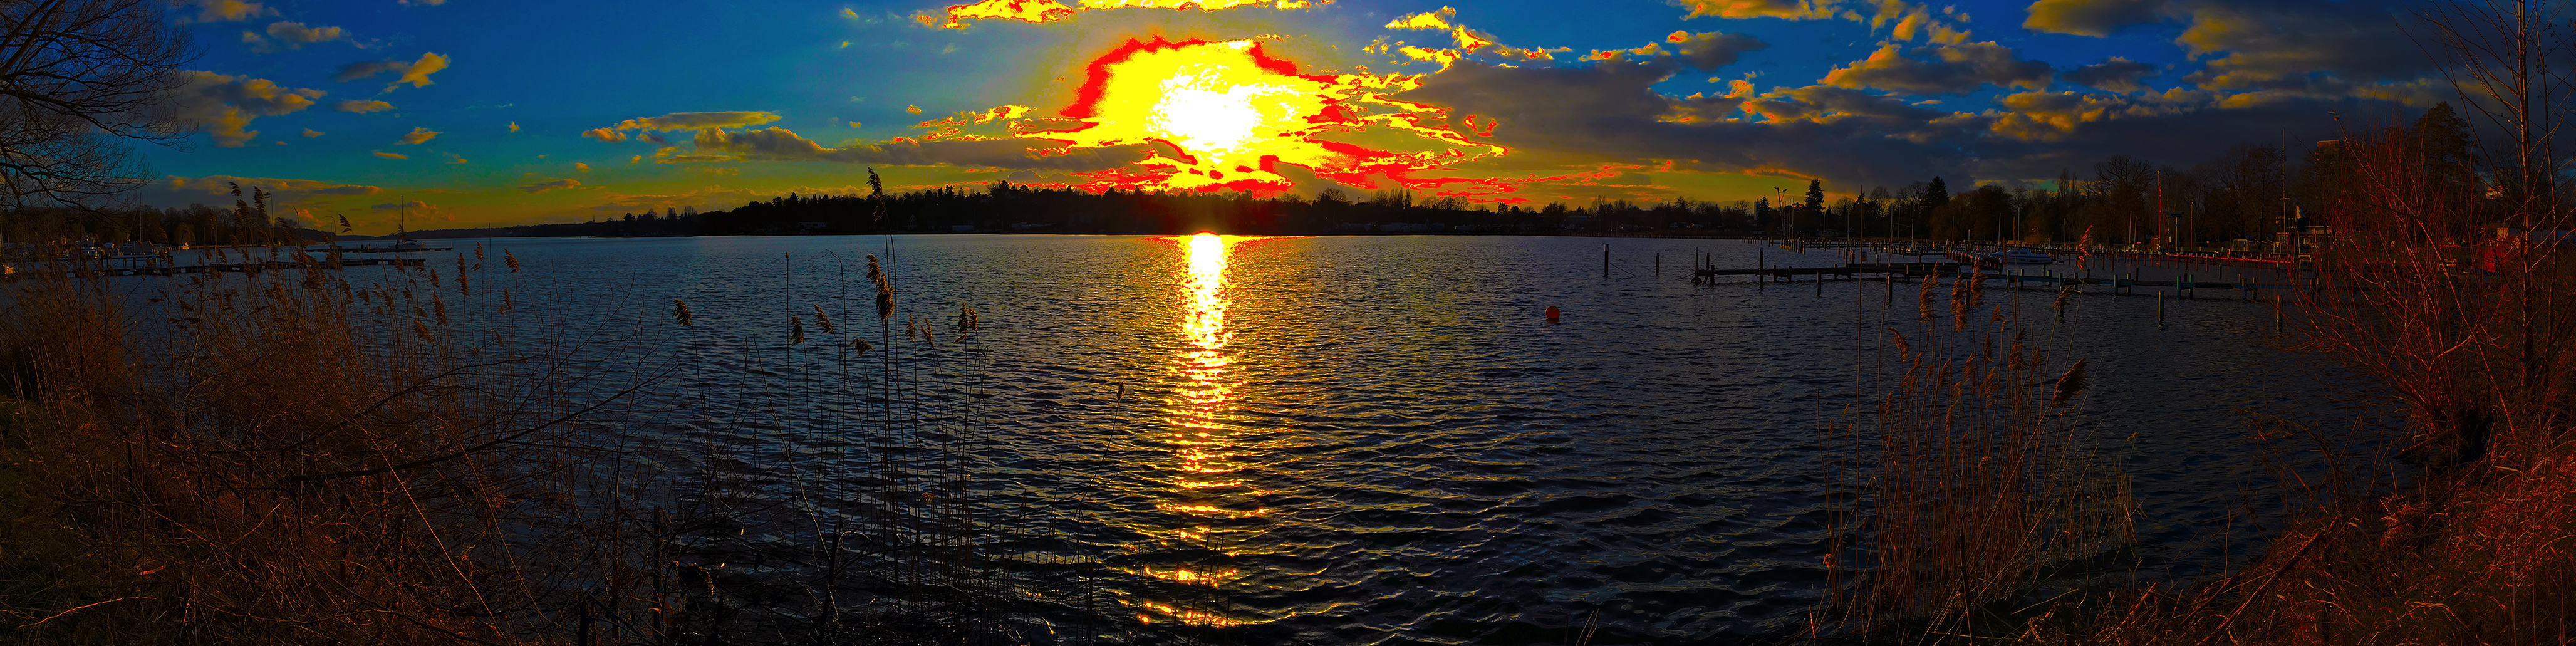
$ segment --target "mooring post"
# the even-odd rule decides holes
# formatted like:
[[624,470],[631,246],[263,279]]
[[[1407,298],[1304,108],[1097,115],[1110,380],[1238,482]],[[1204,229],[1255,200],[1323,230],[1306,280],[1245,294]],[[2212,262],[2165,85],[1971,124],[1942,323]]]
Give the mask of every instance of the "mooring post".
[[2280,333],[2285,332],[2285,319],[2281,304],[2281,297],[2276,294],[2275,299],[2276,329],[2276,333]]
[[1610,276],[1610,252],[1609,245],[1605,243],[1602,259],[1602,277],[1607,280]]
[[1660,252],[1654,254],[1654,275],[1659,278],[1660,275]]
[[2157,291],[2157,323],[2160,330],[2165,328],[2166,309],[2165,296],[2166,292],[2162,290]]

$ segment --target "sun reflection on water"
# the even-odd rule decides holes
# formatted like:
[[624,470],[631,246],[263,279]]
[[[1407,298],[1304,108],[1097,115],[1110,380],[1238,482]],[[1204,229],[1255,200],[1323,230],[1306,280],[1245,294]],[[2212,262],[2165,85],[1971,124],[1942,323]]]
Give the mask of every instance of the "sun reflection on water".
[[1170,553],[1179,564],[1137,569],[1135,573],[1175,585],[1171,600],[1124,600],[1142,622],[1222,627],[1267,621],[1226,611],[1219,595],[1223,587],[1244,574],[1231,564],[1244,538],[1258,532],[1258,526],[1244,524],[1269,514],[1251,480],[1238,474],[1247,467],[1236,460],[1251,432],[1236,414],[1235,389],[1242,381],[1235,373],[1228,314],[1232,300],[1229,264],[1236,245],[1260,238],[1203,233],[1163,239],[1176,243],[1183,258],[1178,267],[1181,345],[1169,369],[1175,386],[1165,401],[1159,441],[1169,447],[1168,484],[1155,508],[1171,516],[1171,529],[1148,532],[1157,551]]

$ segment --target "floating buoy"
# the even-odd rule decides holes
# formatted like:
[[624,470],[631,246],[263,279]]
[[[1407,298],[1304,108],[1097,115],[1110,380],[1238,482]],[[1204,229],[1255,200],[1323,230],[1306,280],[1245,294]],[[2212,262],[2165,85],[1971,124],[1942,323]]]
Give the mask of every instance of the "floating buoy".
[[1545,318],[1550,322],[1558,322],[1560,314],[1559,308],[1555,306],[1548,306],[1545,311]]

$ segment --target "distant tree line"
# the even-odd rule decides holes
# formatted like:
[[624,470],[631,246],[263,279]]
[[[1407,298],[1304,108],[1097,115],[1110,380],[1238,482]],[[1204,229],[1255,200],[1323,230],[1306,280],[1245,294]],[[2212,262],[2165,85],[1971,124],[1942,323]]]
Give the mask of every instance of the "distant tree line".
[[231,193],[238,198],[229,210],[195,203],[183,208],[88,208],[77,206],[28,207],[0,210],[0,244],[57,241],[86,241],[103,243],[146,242],[175,246],[298,244],[329,239],[327,233],[304,227],[293,218],[273,216],[269,210],[270,193],[252,186],[247,194],[236,184]]
[[[2054,182],[1993,182],[1956,191],[1938,176],[1897,188],[1873,187],[1828,202],[1822,181],[1813,179],[1804,194],[1719,202],[1676,197],[1647,205],[1620,199],[1540,206],[1475,204],[1453,196],[1420,200],[1406,190],[1382,191],[1358,201],[1336,187],[1310,198],[1111,190],[1100,193],[995,183],[978,192],[952,186],[888,195],[881,215],[865,195],[790,195],[691,217],[644,218],[618,223],[630,235],[762,235],[951,232],[1168,233],[1214,230],[1252,234],[1434,233],[1853,237],[2070,243],[2088,237],[2098,244],[2150,244],[2173,247],[2217,247],[2241,240],[2272,242],[2322,219],[2322,210],[2336,208],[2337,142],[2322,142],[2293,160],[2286,149],[2246,144],[2184,169],[2119,155],[2092,164],[2088,174],[2065,168]],[[2456,183],[2473,183],[2468,123],[2447,103],[2429,110],[2402,131],[2425,144],[2430,173]]]
[[[2091,165],[2088,174],[2065,169],[2054,182],[1992,182],[1955,191],[1939,176],[1897,188],[1871,187],[1828,202],[1822,180],[1812,180],[1804,194],[1719,202],[1676,197],[1652,204],[1606,199],[1580,204],[1478,204],[1456,196],[1421,199],[1406,189],[1378,191],[1361,200],[1336,187],[1309,197],[1112,190],[1098,193],[996,182],[979,191],[953,186],[884,195],[882,204],[866,195],[788,195],[707,213],[674,208],[589,222],[413,232],[419,238],[584,236],[601,237],[989,232],[1116,234],[1169,234],[1204,230],[1277,235],[1400,233],[1565,235],[1683,235],[1715,237],[1868,238],[2071,243],[2088,237],[2097,244],[2150,244],[2163,247],[2219,247],[2241,240],[2273,242],[2336,207],[2337,142],[2322,142],[2294,161],[2280,148],[2244,144],[2188,168],[2161,166],[2120,154]],[[0,222],[0,242],[66,238],[111,242],[137,240],[171,244],[241,244],[326,237],[267,213],[266,195],[256,188],[228,210],[200,205],[170,209],[19,209]],[[2427,150],[2428,174],[2462,185],[2476,184],[2467,122],[2443,103],[2401,130]]]

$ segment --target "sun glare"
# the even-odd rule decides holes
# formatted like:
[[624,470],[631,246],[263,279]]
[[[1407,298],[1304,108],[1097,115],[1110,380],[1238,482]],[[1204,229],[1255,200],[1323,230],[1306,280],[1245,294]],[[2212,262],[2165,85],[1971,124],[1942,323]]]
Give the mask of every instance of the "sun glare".
[[[1272,195],[1295,188],[1295,182],[1279,172],[1281,163],[1302,167],[1321,177],[1354,186],[1375,186],[1390,182],[1419,187],[1412,174],[1505,152],[1503,148],[1473,139],[1490,133],[1490,124],[1469,135],[1447,127],[1448,115],[1437,107],[1387,98],[1384,94],[1411,88],[1418,78],[1394,75],[1301,73],[1295,64],[1270,56],[1259,41],[1155,40],[1130,42],[1092,61],[1075,101],[1052,120],[1033,121],[1018,136],[1058,141],[1057,154],[1080,148],[1141,146],[1145,156],[1126,168],[1082,174],[1087,189],[1238,191]],[[1360,145],[1342,139],[1421,144],[1418,150],[1387,150]],[[1404,130],[1411,138],[1363,135],[1372,130]]]

